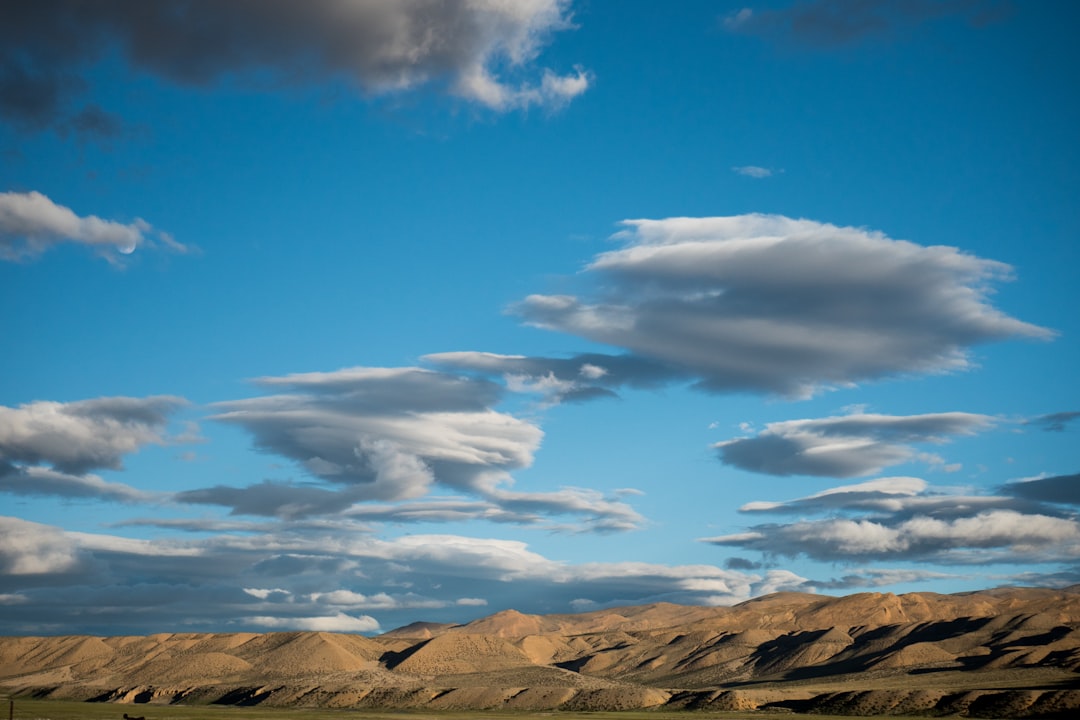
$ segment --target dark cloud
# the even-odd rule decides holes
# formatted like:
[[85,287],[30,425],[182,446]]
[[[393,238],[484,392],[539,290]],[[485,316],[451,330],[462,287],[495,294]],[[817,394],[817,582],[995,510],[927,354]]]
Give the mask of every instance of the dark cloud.
[[85,83],[74,70],[84,57],[98,54],[101,33],[92,18],[88,4],[71,2],[11,2],[0,4],[0,116],[25,128],[39,127],[51,124],[63,110],[67,96],[85,87]]
[[739,557],[731,557],[725,560],[724,566],[729,569],[744,571],[747,571],[759,569],[763,567],[763,563]]
[[107,482],[93,474],[73,475],[38,466],[17,466],[0,461],[0,492],[28,496],[54,496],[72,499],[87,499],[126,502],[146,502],[155,499],[154,495],[121,483]]
[[998,489],[1002,493],[1016,497],[1034,501],[1058,504],[1080,506],[1080,474],[1048,477],[1014,482],[1003,485]]
[[1080,411],[1064,411],[1040,416],[1027,420],[1025,424],[1029,424],[1039,427],[1045,431],[1058,432],[1063,432],[1070,423],[1080,417]]
[[106,141],[119,138],[128,133],[129,129],[120,117],[112,113],[106,111],[96,104],[91,104],[86,106],[70,118],[61,128],[61,132],[71,132],[79,142],[84,143],[95,141]]
[[181,492],[174,495],[174,501],[186,504],[199,504],[230,507],[232,515],[252,515],[287,519],[339,512],[353,502],[348,491],[335,490],[268,481],[245,487],[216,486]]
[[891,38],[910,33],[925,23],[951,17],[958,17],[975,26],[980,26],[1004,16],[1009,10],[1009,0],[802,0],[785,8],[762,10],[745,8],[725,18],[724,23],[729,31],[762,36],[771,40],[818,48],[830,48],[854,44],[872,38]]
[[[817,419],[805,419],[771,423],[756,436],[725,441],[714,445],[722,463],[750,471],[774,475],[810,475],[843,478],[876,473],[885,468],[921,458],[913,444],[922,443],[940,444],[957,435],[971,435],[993,426],[995,418],[969,413],[952,412],[907,416],[892,416],[876,414],[857,414]],[[922,454],[922,459],[938,465],[944,462],[935,455]]]
[[806,580],[784,570],[753,574],[707,565],[665,565],[633,562],[572,564],[545,558],[522,542],[455,535],[409,535],[386,541],[344,525],[335,529],[284,523],[266,529],[186,540],[136,540],[101,534],[65,532],[55,527],[0,516],[0,595],[9,600],[0,616],[0,633],[23,634],[45,631],[146,634],[164,626],[198,628],[227,625],[236,630],[332,628],[365,632],[413,622],[419,609],[431,621],[460,621],[463,608],[473,608],[477,616],[487,613],[486,606],[514,607],[524,612],[559,612],[665,600],[695,604],[731,604],[772,590],[800,588]]
[[968,367],[967,351],[971,345],[1015,337],[1052,338],[1051,331],[1009,317],[987,303],[992,282],[1010,278],[1010,267],[942,246],[927,247],[891,239],[878,232],[769,215],[625,221],[624,248],[598,255],[582,276],[595,282],[595,297],[531,295],[511,309],[531,325],[574,334],[626,350],[629,356],[669,369],[670,375],[695,377],[699,387],[712,392],[757,391],[801,398],[828,388],[899,375],[963,370]]
[[839,578],[833,578],[829,580],[809,580],[808,584],[819,590],[848,590],[862,588],[876,588],[894,585],[952,579],[956,579],[957,575],[916,569],[884,569],[860,568]]
[[539,0],[527,3],[507,3],[496,0],[351,0],[309,0],[299,3],[288,0],[161,0],[133,3],[122,0],[39,0],[0,4],[0,116],[28,129],[57,124],[82,124],[84,131],[110,133],[117,128],[104,114],[88,117],[96,105],[74,111],[75,100],[87,86],[84,71],[113,48],[118,48],[132,68],[184,85],[208,85],[230,76],[266,85],[267,73],[275,85],[341,77],[368,94],[402,90],[433,82],[455,96],[500,111],[533,105],[559,106],[586,90],[590,79],[582,69],[563,75],[534,67],[535,57],[552,32],[567,28],[566,0]]

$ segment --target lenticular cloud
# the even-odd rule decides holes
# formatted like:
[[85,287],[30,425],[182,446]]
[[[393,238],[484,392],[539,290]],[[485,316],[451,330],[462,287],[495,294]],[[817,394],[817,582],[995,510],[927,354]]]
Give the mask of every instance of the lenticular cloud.
[[528,324],[565,332],[624,349],[636,356],[671,367],[674,373],[696,377],[698,386],[713,392],[755,391],[802,398],[822,389],[904,374],[956,371],[969,367],[968,350],[972,345],[1016,337],[1049,338],[1053,332],[1014,318],[994,308],[988,300],[994,282],[1011,279],[1011,267],[946,246],[924,246],[863,229],[773,215],[752,214],[743,216],[624,221],[626,229],[616,235],[624,247],[598,255],[583,273],[596,284],[592,295],[531,295],[513,308]]

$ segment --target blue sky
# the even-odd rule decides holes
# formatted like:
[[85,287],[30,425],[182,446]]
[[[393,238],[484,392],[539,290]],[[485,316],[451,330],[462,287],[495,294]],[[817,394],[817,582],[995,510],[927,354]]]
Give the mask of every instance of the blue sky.
[[779,0],[775,2],[419,1],[148,3],[135,15],[126,3],[9,2],[0,12],[0,288],[4,305],[0,429],[0,633],[28,634],[307,629],[377,632],[416,620],[462,622],[509,607],[528,612],[566,612],[657,601],[728,605],[766,592],[961,591],[1006,584],[1066,585],[1080,581],[1077,267],[1080,57],[1073,41],[1080,15],[1072,2]]

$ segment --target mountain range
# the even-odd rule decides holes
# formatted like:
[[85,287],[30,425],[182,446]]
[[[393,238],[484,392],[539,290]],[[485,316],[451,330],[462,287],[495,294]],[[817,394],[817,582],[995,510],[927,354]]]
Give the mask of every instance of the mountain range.
[[1080,588],[1004,588],[948,595],[929,593],[861,593],[841,597],[781,592],[723,608],[662,603],[573,614],[527,615],[509,609],[462,625],[417,622],[375,637],[319,632],[232,633],[170,633],[133,637],[0,637],[0,688],[17,696],[125,703],[175,703],[357,708],[577,710],[659,709],[776,710],[861,715],[906,714],[955,714],[982,717],[1077,717],[1080,705]]

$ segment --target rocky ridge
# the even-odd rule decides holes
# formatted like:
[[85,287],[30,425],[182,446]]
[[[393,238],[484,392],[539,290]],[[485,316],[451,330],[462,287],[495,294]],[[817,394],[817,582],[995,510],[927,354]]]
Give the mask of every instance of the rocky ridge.
[[568,710],[666,709],[781,710],[859,715],[950,714],[978,717],[1075,717],[1080,710],[1080,585],[1065,589],[1005,588],[956,595],[863,593],[842,597],[781,592],[728,607],[683,606],[663,603],[564,615],[527,615],[509,609],[464,625],[417,623],[374,637],[317,632],[200,634],[166,633],[142,637],[0,637],[0,688],[17,695],[126,703],[209,703],[295,707]]

